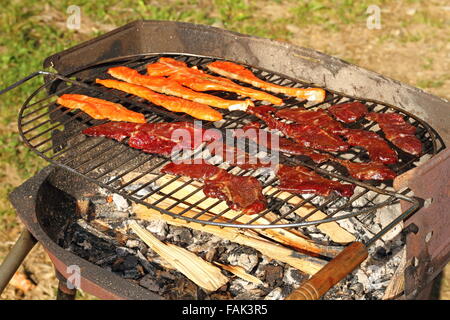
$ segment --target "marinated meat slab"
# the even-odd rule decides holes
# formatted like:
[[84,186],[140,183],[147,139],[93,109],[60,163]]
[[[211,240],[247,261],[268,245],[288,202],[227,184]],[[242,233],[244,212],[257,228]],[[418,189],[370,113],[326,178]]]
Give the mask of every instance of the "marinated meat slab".
[[[81,132],[89,136],[96,136],[107,137],[119,141],[129,138],[127,143],[130,147],[142,150],[142,152],[159,154],[169,156],[175,149],[184,148],[194,149],[203,143],[203,139],[208,140],[212,140],[215,138],[205,134],[204,130],[195,126],[189,122],[159,123],[154,123],[136,124],[120,122],[110,122],[85,129]],[[195,137],[202,137],[196,140]]]
[[370,113],[365,117],[369,120],[377,122],[381,129],[384,133],[387,139],[400,149],[410,154],[417,156],[421,155],[423,148],[421,141],[415,136],[416,128],[410,124],[405,121],[403,117],[399,114],[393,113],[386,113],[382,114],[378,113]]
[[57,103],[70,109],[79,109],[81,110],[93,118],[98,120],[105,119],[116,121],[124,121],[136,123],[145,123],[146,121],[143,114],[129,110],[120,104],[100,99],[78,94],[65,94],[57,99]]
[[[329,156],[324,154],[319,153],[311,149],[305,147],[295,142],[283,137],[276,135],[275,139],[275,135],[264,130],[259,128],[262,126],[259,122],[253,122],[246,125],[240,129],[236,129],[233,133],[235,137],[240,138],[247,138],[264,147],[271,150],[278,151],[293,155],[302,155],[307,156],[312,159],[316,163],[321,163],[327,161],[329,158]],[[278,145],[272,145],[271,141],[274,141],[274,139],[278,140]]]
[[345,103],[334,105],[328,108],[328,112],[333,115],[336,119],[345,123],[352,123],[364,117],[368,112],[367,107],[363,104],[359,102],[348,102]]
[[122,81],[106,79],[104,80],[100,79],[96,79],[96,83],[100,84],[106,87],[115,89],[138,96],[157,105],[161,106],[170,111],[177,112],[182,112],[188,114],[197,119],[209,121],[217,121],[222,119],[222,114],[216,110],[207,105],[184,99],[172,96],[168,96],[163,94],[158,93],[146,87]]
[[325,90],[318,88],[307,88],[309,89],[286,87],[264,81],[255,76],[251,71],[240,65],[235,63],[223,61],[216,61],[207,65],[207,68],[211,71],[226,77],[244,82],[265,90],[276,93],[281,93],[310,101],[319,102],[324,102],[326,94]]
[[347,143],[353,146],[359,146],[367,150],[369,156],[372,161],[376,162],[380,162],[386,164],[393,164],[398,162],[398,157],[396,153],[381,136],[373,132],[368,131],[364,130],[354,129],[349,129],[347,133],[344,135],[347,139]]
[[252,100],[239,101],[241,100],[226,100],[216,96],[195,91],[185,87],[173,80],[163,77],[154,77],[140,74],[137,70],[122,66],[121,66],[108,69],[108,73],[115,78],[124,81],[134,84],[146,87],[157,92],[175,96],[200,103],[223,109],[235,109],[246,110],[247,107],[253,105]]
[[280,190],[303,194],[304,193],[311,194],[315,194],[323,196],[329,196],[334,191],[341,196],[346,197],[352,197],[356,185],[348,184],[343,184],[339,182],[327,179],[323,177],[311,170],[302,166],[293,166],[280,165],[278,171],[276,173],[280,181],[280,185],[278,187]]
[[206,73],[196,68],[190,68],[183,62],[170,58],[162,57],[155,63],[147,65],[147,74],[151,76],[169,76],[169,78],[185,86],[197,91],[209,91],[213,90],[233,92],[248,97],[258,100],[264,100],[276,105],[280,105],[283,103],[282,99],[265,92],[241,86],[226,78],[213,76]]
[[279,131],[296,142],[305,147],[325,151],[345,151],[349,148],[348,144],[338,137],[314,125],[302,124],[288,124],[277,119],[271,114],[277,110],[269,106],[261,106],[257,107],[249,107],[247,112],[254,115],[265,122],[270,129],[275,129]]
[[267,207],[267,203],[266,199],[262,193],[262,185],[256,178],[248,176],[237,176],[229,173],[225,170],[205,162],[198,164],[192,164],[176,163],[170,162],[160,170],[163,173],[187,176],[193,179],[200,180],[204,182],[203,191],[206,196],[226,201],[227,205],[233,210],[240,211],[245,214],[255,214],[262,211]]
[[344,166],[348,171],[351,177],[362,181],[367,180],[378,180],[382,181],[387,180],[393,180],[396,176],[395,172],[386,166],[381,163],[376,162],[362,163],[357,163],[346,160],[333,159],[332,161],[340,164]]
[[279,110],[274,114],[278,117],[289,120],[293,121],[296,123],[306,125],[313,125],[318,127],[332,134],[336,135],[340,135],[346,132],[346,128],[343,127],[342,124],[335,120],[323,110],[313,111],[302,108],[295,109],[285,109]]

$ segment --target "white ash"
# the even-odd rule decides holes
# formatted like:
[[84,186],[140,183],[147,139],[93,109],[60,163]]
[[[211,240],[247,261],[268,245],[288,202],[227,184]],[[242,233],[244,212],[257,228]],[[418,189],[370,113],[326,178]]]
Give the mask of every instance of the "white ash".
[[114,193],[112,196],[112,200],[115,205],[117,210],[120,211],[127,211],[130,207],[130,206],[127,200],[122,196],[118,194]]
[[165,238],[167,236],[168,230],[168,226],[166,222],[162,220],[151,220],[146,227],[146,229],[159,238],[160,240]]
[[283,294],[283,289],[280,287],[278,287],[273,290],[266,296],[265,295],[264,300],[281,300],[285,298],[285,297]]
[[258,263],[258,255],[256,251],[250,248],[240,247],[230,253],[227,259],[228,263],[232,265],[235,265],[243,267],[247,272],[251,272],[255,267]]

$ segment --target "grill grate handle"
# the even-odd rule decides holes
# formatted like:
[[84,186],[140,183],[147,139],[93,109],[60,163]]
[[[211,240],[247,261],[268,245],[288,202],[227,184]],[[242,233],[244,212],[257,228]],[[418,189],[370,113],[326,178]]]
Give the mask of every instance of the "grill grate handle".
[[360,265],[368,256],[368,251],[366,246],[360,242],[354,242],[349,245],[331,261],[314,275],[299,288],[290,294],[285,300],[317,300],[322,296],[337,283],[344,278]]

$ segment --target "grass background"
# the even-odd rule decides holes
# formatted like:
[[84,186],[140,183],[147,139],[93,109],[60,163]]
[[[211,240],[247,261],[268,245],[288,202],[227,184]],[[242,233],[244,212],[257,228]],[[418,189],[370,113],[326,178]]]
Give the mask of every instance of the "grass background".
[[[416,0],[336,0],[313,1],[290,0],[215,0],[211,1],[199,0],[133,1],[128,0],[70,1],[51,2],[24,0],[3,0],[0,12],[0,89],[41,68],[43,61],[47,56],[104,33],[124,24],[139,19],[174,20],[211,25],[239,32],[288,42],[318,50],[418,87],[444,98],[450,98],[450,6],[447,0],[420,1]],[[17,132],[16,116],[20,106],[36,85],[36,81],[26,84],[2,96],[0,100],[0,259],[1,261],[21,229],[6,195],[26,179],[33,175],[46,164],[22,145]],[[55,281],[48,275],[47,284],[35,293],[20,293],[10,287],[2,298],[51,298],[54,293]],[[381,30],[369,30],[366,25],[368,5],[377,5],[381,10]],[[48,267],[48,258],[38,246],[24,267],[32,275],[34,266]],[[79,30],[69,30],[66,23],[69,16],[66,8],[75,4],[81,8],[81,25]],[[441,297],[450,298],[447,279],[447,287],[443,286]],[[35,271],[35,282],[41,283],[38,275]]]

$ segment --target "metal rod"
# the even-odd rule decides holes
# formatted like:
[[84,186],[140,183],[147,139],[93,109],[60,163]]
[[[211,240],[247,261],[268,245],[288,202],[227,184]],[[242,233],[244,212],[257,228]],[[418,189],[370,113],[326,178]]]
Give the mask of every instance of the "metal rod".
[[16,242],[9,253],[3,261],[0,267],[0,294],[1,294],[27,255],[37,242],[37,241],[30,232],[25,228]]

